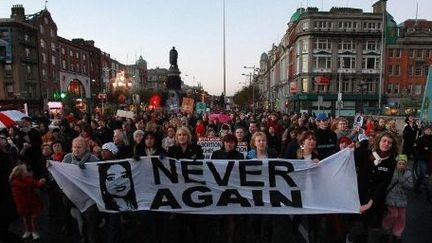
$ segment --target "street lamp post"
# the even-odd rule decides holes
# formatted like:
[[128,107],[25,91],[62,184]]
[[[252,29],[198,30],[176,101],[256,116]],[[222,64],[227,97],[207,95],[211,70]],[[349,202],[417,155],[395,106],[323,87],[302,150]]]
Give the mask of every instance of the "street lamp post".
[[[251,66],[253,67],[243,66],[243,68],[248,69],[252,69],[252,71],[249,75],[250,80],[250,84],[252,87],[252,99],[253,103],[252,110],[253,108],[253,113],[255,113],[255,87],[254,80],[253,80],[255,76],[255,72],[259,70],[255,65]],[[247,74],[243,74],[241,75],[245,75]]]
[[255,97],[254,92],[255,94],[254,85],[252,83],[252,73],[247,74],[243,73],[242,74],[242,75],[250,77],[249,78],[249,85],[252,86],[252,108],[254,114],[255,112]]

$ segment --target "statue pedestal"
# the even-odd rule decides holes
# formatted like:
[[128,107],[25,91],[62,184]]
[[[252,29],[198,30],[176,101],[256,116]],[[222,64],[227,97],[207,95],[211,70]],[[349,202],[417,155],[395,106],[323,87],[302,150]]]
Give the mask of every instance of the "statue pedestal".
[[168,111],[175,112],[179,112],[181,107],[181,99],[183,95],[183,93],[181,89],[182,79],[181,81],[180,73],[181,73],[176,65],[171,65],[171,66],[168,71],[168,76],[166,82],[166,86],[167,90],[164,95],[165,99],[165,105],[168,110]]

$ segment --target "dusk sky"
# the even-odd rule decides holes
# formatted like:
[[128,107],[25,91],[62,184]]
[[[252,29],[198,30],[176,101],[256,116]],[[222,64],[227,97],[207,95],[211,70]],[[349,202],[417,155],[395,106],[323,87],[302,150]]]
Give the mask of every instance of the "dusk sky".
[[[102,1],[88,0],[49,0],[47,5],[58,28],[58,35],[68,39],[81,38],[95,41],[95,45],[105,52],[110,53],[112,58],[126,64],[132,64],[141,54],[148,64],[148,68],[169,67],[169,51],[174,45],[179,53],[178,64],[185,84],[194,85],[199,81],[208,92],[219,95],[223,91],[222,32],[222,0],[136,0],[122,1],[106,0]],[[377,1],[365,0],[302,0],[226,0],[226,46],[227,94],[231,95],[249,80],[240,74],[250,72],[242,67],[258,65],[261,54],[271,49],[272,43],[278,44],[286,30],[289,19],[298,7],[314,6],[327,11],[333,6],[362,8],[366,12],[370,12],[372,4]],[[388,10],[398,23],[408,19],[414,19],[416,15],[416,2],[419,2],[418,18],[431,20],[432,0],[388,0]],[[0,0],[0,18],[9,18],[12,5],[21,3],[25,8],[26,14],[32,14],[44,8],[45,0]]]

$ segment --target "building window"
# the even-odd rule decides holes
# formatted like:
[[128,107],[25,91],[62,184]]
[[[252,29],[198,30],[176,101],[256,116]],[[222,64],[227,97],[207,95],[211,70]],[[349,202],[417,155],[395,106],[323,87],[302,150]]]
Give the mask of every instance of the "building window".
[[356,57],[354,56],[340,56],[338,59],[338,67],[344,69],[355,69]]
[[73,57],[73,52],[74,51],[70,50],[70,57]]
[[423,55],[424,51],[422,50],[416,50],[416,57],[419,58],[423,58],[423,57],[424,53]]
[[56,64],[56,58],[53,54],[51,58],[52,62],[52,65],[55,66]]
[[413,86],[412,84],[408,84],[406,90],[406,94],[411,94]]
[[76,71],[79,72],[80,72],[80,68],[79,64],[76,64]]
[[301,44],[301,53],[303,54],[307,54],[309,50],[309,44],[308,46],[309,42],[307,41],[302,41]]
[[56,51],[56,47],[55,43],[52,42],[51,45],[51,49],[52,51]]
[[30,49],[29,48],[25,48],[25,53],[26,57],[30,57]]
[[62,60],[62,68],[65,69],[66,69],[66,61],[64,60]]
[[396,76],[400,75],[400,65],[398,64],[394,64],[396,65],[389,65],[389,75],[394,76]]
[[6,90],[8,97],[12,97],[14,94],[14,89],[13,84],[9,84],[6,86]]
[[86,55],[84,54],[83,53],[82,57],[85,62],[86,59]]
[[315,69],[331,69],[331,56],[314,56],[313,59],[313,61]]
[[43,80],[46,80],[47,78],[47,74],[45,69],[42,69],[42,74]]
[[343,40],[339,41],[338,45],[338,49],[341,51],[355,51],[356,47],[356,45],[355,41],[351,40]]
[[42,61],[45,65],[47,62],[46,54],[45,53],[41,53]]
[[421,95],[422,91],[422,85],[420,84],[416,84],[415,87],[414,91],[414,95]]
[[302,78],[302,92],[307,92],[305,93],[309,92],[309,86],[308,79],[304,78],[303,80]]
[[313,48],[319,50],[330,50],[329,40],[327,39],[316,39],[313,43]]
[[80,53],[76,52],[76,58],[79,59],[79,54]]
[[65,48],[62,47],[61,50],[62,55],[65,55]]
[[29,39],[30,39],[28,34],[24,34],[24,39],[25,41],[29,41]]
[[415,70],[415,76],[422,76],[423,67],[421,63],[416,63]]
[[52,70],[52,74],[53,80],[54,82],[58,82],[58,78],[57,73],[55,70]]
[[401,49],[389,49],[389,57],[400,58],[401,56]]
[[12,70],[12,65],[10,64],[6,64],[4,67],[5,72],[11,72]]
[[399,84],[394,84],[393,86],[394,94],[399,94]]
[[71,62],[70,66],[70,70],[73,71],[74,71],[74,66]]
[[377,46],[378,48],[377,41],[375,40],[373,41],[366,41],[366,50],[370,51],[374,51],[378,50]]
[[83,65],[83,72],[86,73],[87,73],[87,70],[86,65]]
[[40,24],[39,27],[40,33],[43,34],[44,32],[44,28],[42,24]]
[[302,25],[302,30],[306,30],[309,29],[309,23],[307,22],[303,22]]
[[353,23],[349,21],[342,21],[338,23],[339,30],[340,29],[352,29],[353,27]]
[[54,38],[55,37],[55,33],[54,29],[51,29],[50,32],[51,37]]
[[343,79],[342,84],[342,92],[352,92],[351,89],[351,81],[347,79]]
[[392,93],[393,88],[393,84],[388,84],[387,87],[387,93],[390,94]]
[[42,39],[40,39],[40,44],[41,48],[45,48],[46,46],[46,44],[44,40]]
[[316,21],[315,24],[315,26],[313,27],[321,29],[326,29],[331,28],[331,23],[327,21]]
[[27,65],[26,68],[27,74],[28,76],[32,76],[32,70],[30,65]]
[[414,58],[415,56],[415,50],[413,49],[409,49],[409,57]]
[[365,56],[367,57],[363,57],[362,66],[363,69],[379,69],[380,67],[380,58],[378,57]]
[[414,70],[414,65],[413,64],[409,64],[408,69],[408,74],[409,76],[413,76]]

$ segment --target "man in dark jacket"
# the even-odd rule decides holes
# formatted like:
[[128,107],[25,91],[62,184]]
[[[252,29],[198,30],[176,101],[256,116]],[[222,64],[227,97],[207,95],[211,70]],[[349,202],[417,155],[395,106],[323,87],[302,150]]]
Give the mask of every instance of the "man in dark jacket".
[[317,140],[316,145],[320,160],[324,159],[330,156],[336,152],[337,136],[335,132],[330,129],[329,128],[329,119],[326,113],[321,113],[317,116],[316,120],[318,123],[318,127],[315,131],[316,138]]
[[428,165],[428,161],[431,155],[432,145],[432,127],[428,126],[424,128],[423,135],[417,139],[416,144],[416,153],[414,163],[414,169],[416,170],[417,176],[417,181],[415,182],[414,191],[417,193],[421,193],[420,188],[422,184],[424,184],[425,180],[424,180]]

